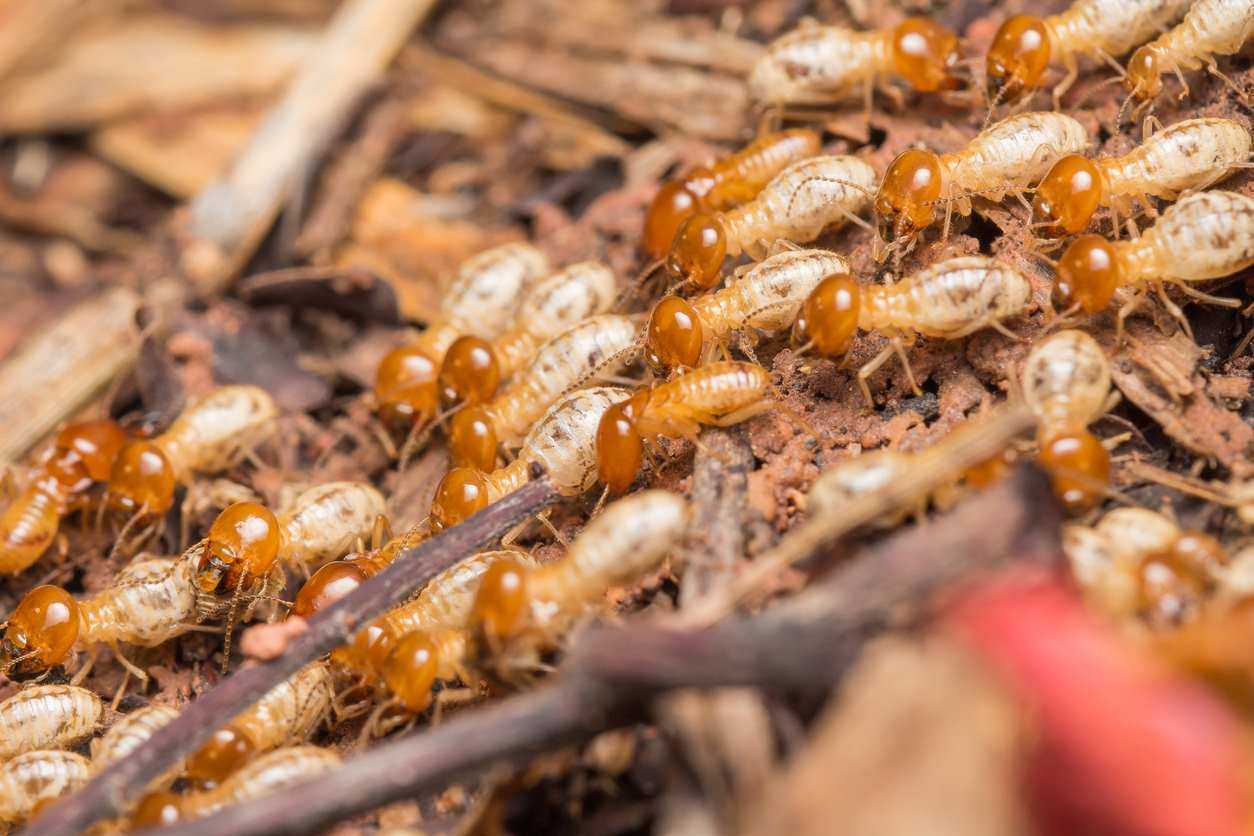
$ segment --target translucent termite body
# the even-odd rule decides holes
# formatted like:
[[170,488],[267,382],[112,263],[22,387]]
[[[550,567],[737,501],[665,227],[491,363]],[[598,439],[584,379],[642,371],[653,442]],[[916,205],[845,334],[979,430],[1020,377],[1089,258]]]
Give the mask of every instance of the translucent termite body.
[[541,345],[588,318],[608,311],[615,301],[617,283],[613,272],[603,264],[592,260],[572,265],[539,282],[523,300],[510,328],[491,342],[472,335],[458,337],[445,355],[439,378],[442,398],[447,403],[481,404],[494,395],[500,382],[507,380],[532,360]]
[[103,713],[103,704],[94,692],[73,685],[34,685],[21,690],[0,703],[0,760],[7,760],[26,752],[47,749],[65,749],[91,735],[100,723]]
[[[1228,276],[1254,264],[1254,198],[1228,191],[1212,191],[1190,194],[1165,210],[1155,224],[1134,240],[1111,242],[1093,234],[1077,237],[1059,260],[1053,300],[1059,308],[1095,313],[1107,307],[1119,287],[1155,288],[1164,300],[1163,285],[1174,285],[1189,295],[1211,302],[1226,303],[1192,289],[1188,284]],[[1135,299],[1120,312],[1119,325],[1135,305]],[[1179,308],[1166,299],[1168,308],[1183,321]]]
[[441,362],[450,345],[462,334],[471,334],[487,340],[498,336],[510,323],[524,294],[533,283],[551,271],[547,256],[527,243],[511,243],[484,252],[464,262],[442,296],[439,315],[415,341],[392,351],[383,358],[377,370],[374,392],[377,407],[385,422],[411,425],[429,420],[438,411],[439,399],[437,380]]
[[798,244],[813,241],[826,229],[855,218],[867,208],[876,187],[875,170],[860,158],[849,156],[817,156],[794,163],[774,177],[755,199],[735,209],[719,214],[698,213],[686,220],[677,231],[667,258],[667,269],[675,279],[685,280],[703,288],[711,288],[719,280],[724,257],[746,253],[756,260],[764,258],[772,242],[783,240]]
[[[857,498],[878,492],[899,479],[909,478],[909,473],[916,465],[916,455],[897,450],[884,448],[863,452],[852,458],[838,462],[824,470],[810,487],[805,496],[805,509],[810,516],[831,516],[841,513],[842,509]],[[906,518],[910,509],[899,509],[877,521],[877,527],[893,528]]]
[[34,564],[55,539],[63,515],[83,505],[92,487],[108,479],[113,464],[126,440],[125,433],[117,423],[110,420],[97,420],[68,425],[60,430],[29,475],[25,486],[0,516],[0,573],[15,574]]
[[990,89],[999,97],[1012,98],[1037,86],[1051,63],[1062,64],[1067,74],[1054,91],[1055,110],[1059,108],[1060,99],[1079,75],[1078,57],[1085,55],[1110,61],[1150,39],[1180,18],[1189,7],[1189,0],[1078,0],[1062,13],[1041,18],[1033,15],[1015,15],[1005,21],[995,35],[987,56],[987,75]]
[[188,405],[164,433],[150,440],[132,441],[121,450],[111,470],[108,487],[110,502],[128,512],[158,516],[165,513],[172,506],[175,484],[189,482],[194,474],[214,474],[230,469],[274,431],[278,408],[271,396],[255,385],[221,386]]
[[1247,0],[1197,0],[1190,5],[1182,21],[1173,28],[1138,49],[1129,60],[1124,83],[1131,96],[1145,103],[1152,102],[1163,90],[1162,76],[1169,72],[1176,74],[1183,87],[1183,95],[1187,95],[1188,89],[1183,77],[1183,71],[1205,68],[1236,89],[1232,82],[1220,73],[1215,60],[1216,56],[1237,54],[1254,33],[1254,15]]
[[347,554],[358,541],[368,539],[377,519],[386,514],[386,501],[375,488],[364,482],[332,482],[311,488],[300,494],[278,518],[281,540],[279,558],[288,565],[314,567]]
[[17,824],[29,818],[43,802],[58,798],[83,786],[90,779],[90,764],[86,758],[75,753],[55,750],[40,750],[22,754],[0,765],[0,823]]
[[945,260],[891,285],[861,286],[846,274],[835,274],[824,279],[809,295],[794,326],[794,342],[812,347],[824,357],[839,358],[846,353],[857,330],[874,331],[891,337],[891,344],[858,372],[858,383],[869,405],[874,405],[866,380],[895,353],[901,360],[914,390],[920,392],[904,353],[905,338],[914,334],[943,339],[958,339],[988,327],[1004,331],[1003,321],[1024,313],[1031,299],[1031,288],[1027,278],[1012,268],[985,256],[966,256]]
[[881,238],[889,242],[911,238],[935,221],[938,204],[945,204],[946,233],[951,209],[955,207],[964,216],[971,213],[971,195],[980,194],[999,200],[1008,193],[1026,189],[1045,175],[1058,159],[1069,154],[1080,154],[1088,147],[1089,137],[1079,122],[1061,113],[1034,112],[1011,116],[985,129],[963,149],[953,153],[939,154],[923,149],[910,149],[899,154],[889,166],[875,196],[874,206]]
[[749,92],[754,101],[762,106],[813,105],[843,101],[870,89],[875,83],[890,77],[901,78],[916,90],[928,92],[959,87],[961,83],[954,73],[960,58],[957,36],[948,29],[924,17],[910,17],[895,27],[874,31],[856,31],[834,26],[805,25],[774,40],[758,60],[748,78]]
[[571,496],[580,494],[594,485],[597,477],[597,428],[607,409],[629,397],[627,390],[611,387],[594,387],[571,393],[555,403],[527,435],[515,460],[507,466],[488,473],[470,468],[456,467],[448,472],[437,488],[430,515],[433,527],[440,530],[459,523],[488,504],[517,489],[528,481],[533,463],[540,465],[550,481],[561,494]]
[[666,255],[680,225],[698,211],[718,212],[753,199],[770,180],[789,164],[816,155],[820,148],[820,137],[812,130],[792,129],[763,135],[739,151],[693,170],[662,185],[646,211],[642,241],[646,254],[658,261]]
[[769,373],[759,365],[734,361],[707,364],[664,383],[639,391],[627,399],[608,408],[600,420],[596,433],[596,474],[612,494],[622,494],[632,484],[642,464],[646,442],[655,442],[664,435],[695,441],[703,425],[730,426],[761,414],[774,406],[772,386]]
[[[125,758],[150,739],[156,732],[179,716],[178,710],[170,706],[153,704],[118,718],[101,737],[92,741],[92,768],[94,773],[98,773],[110,764]],[[169,786],[183,770],[182,760],[163,776],[154,782],[152,786]]]
[[728,281],[724,288],[688,300],[675,296],[665,297],[653,308],[646,335],[646,359],[656,370],[696,366],[709,359],[715,346],[724,345],[732,334],[754,331],[776,332],[789,327],[807,296],[825,276],[835,273],[849,273],[846,260],[830,251],[813,249],[781,252],[755,265],[742,275]]
[[1033,210],[1053,234],[1078,233],[1086,229],[1094,212],[1101,207],[1112,208],[1112,228],[1118,229],[1120,216],[1129,217],[1136,215],[1136,203],[1146,205],[1149,196],[1175,201],[1182,193],[1203,189],[1217,182],[1248,161],[1251,153],[1251,135],[1243,125],[1230,119],[1208,117],[1181,121],[1163,129],[1127,154],[1090,160],[1077,155],[1069,155],[1059,160],[1036,188]]
[[489,471],[495,464],[499,444],[514,446],[560,396],[601,375],[614,374],[635,357],[638,350],[638,325],[631,317],[607,314],[587,319],[553,338],[539,349],[531,363],[514,377],[511,383],[490,402],[461,410],[452,419],[449,432],[449,448],[455,464]]

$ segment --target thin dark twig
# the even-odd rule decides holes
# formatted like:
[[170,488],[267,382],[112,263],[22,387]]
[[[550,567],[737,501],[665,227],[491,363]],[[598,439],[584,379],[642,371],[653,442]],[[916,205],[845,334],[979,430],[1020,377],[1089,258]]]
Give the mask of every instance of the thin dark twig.
[[584,742],[602,731],[646,719],[654,696],[673,688],[743,686],[821,694],[839,681],[867,642],[891,626],[918,623],[932,611],[937,591],[977,574],[1024,562],[1055,564],[1060,556],[1060,518],[1046,478],[1038,470],[1024,467],[1015,476],[939,520],[898,535],[859,557],[800,595],[756,616],[730,618],[709,628],[692,630],[646,625],[593,629],[579,640],[551,686],[460,715],[431,730],[374,748],[333,772],[258,801],[231,807],[212,817],[161,831],[176,836],[258,836],[317,832],[346,817],[401,799],[432,793],[494,765],[521,762],[543,750]]
[[94,823],[121,813],[150,782],[201,744],[215,730],[310,661],[347,642],[365,622],[401,602],[423,587],[433,576],[493,542],[520,522],[554,503],[559,496],[547,478],[538,478],[454,527],[416,547],[402,551],[390,566],[309,622],[309,629],[294,640],[279,659],[239,670],[189,706],[182,714],[129,756],[108,767],[80,791],[49,809],[30,825],[26,832],[32,836],[81,833]]

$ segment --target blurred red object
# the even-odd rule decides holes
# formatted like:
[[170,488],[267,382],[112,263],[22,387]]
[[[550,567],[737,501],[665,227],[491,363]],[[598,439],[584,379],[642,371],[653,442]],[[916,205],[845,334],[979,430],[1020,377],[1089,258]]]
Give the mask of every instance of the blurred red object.
[[1019,575],[990,583],[957,603],[948,622],[1001,676],[1025,707],[1034,736],[1024,769],[1027,799],[1041,834],[1056,836],[1237,836],[1244,820],[1242,730],[1225,706],[1200,686],[1159,665],[1098,622],[1070,590],[1052,578]]

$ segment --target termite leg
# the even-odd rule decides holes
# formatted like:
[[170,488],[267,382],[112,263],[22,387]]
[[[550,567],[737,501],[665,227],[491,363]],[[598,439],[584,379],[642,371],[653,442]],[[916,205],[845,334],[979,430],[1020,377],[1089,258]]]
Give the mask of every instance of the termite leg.
[[754,346],[756,341],[751,340],[748,334],[742,331],[737,336],[737,344],[741,351],[749,361],[756,365],[762,365],[757,358]]
[[124,672],[124,676],[115,693],[110,705],[111,710],[116,712],[125,693],[131,677],[131,672],[128,667]]
[[905,351],[905,346],[902,340],[898,337],[893,337],[890,346],[900,361],[906,374],[909,383],[913,391],[916,396],[921,396],[923,393],[916,380],[908,357]]
[[1181,66],[1177,63],[1173,68],[1173,70],[1182,87],[1182,90],[1177,100],[1182,101],[1190,96],[1190,90],[1181,68]]
[[110,641],[108,645],[118,662],[129,672],[142,682],[147,682],[149,678],[148,673],[131,662],[123,655],[115,641]]
[[74,675],[70,680],[70,684],[76,686],[80,685],[86,678],[94,667],[99,651],[98,646],[92,645],[89,651],[87,660],[84,664]]
[[1241,307],[1241,303],[1238,299],[1227,297],[1220,297],[1205,293],[1195,288],[1184,282],[1181,282],[1176,285],[1182,293],[1200,302],[1228,308],[1237,308]]
[[987,325],[1009,339],[1018,342],[1032,342],[1029,338],[1025,337],[1014,332],[1006,326],[999,320],[991,320]]
[[440,723],[445,706],[450,706],[473,701],[479,697],[477,690],[469,687],[444,689],[435,695],[431,724],[436,725]]
[[1160,300],[1169,313],[1179,322],[1186,335],[1193,341],[1194,337],[1191,327],[1182,309],[1170,299],[1166,292],[1165,284],[1162,282],[1154,282],[1155,293],[1159,296]]
[[1126,319],[1140,307],[1143,300],[1144,294],[1138,292],[1122,305],[1117,313],[1116,326],[1116,342],[1121,345],[1126,339],[1125,323]]
[[870,411],[874,411],[875,405],[867,381],[893,354],[894,349],[891,345],[883,349],[871,360],[860,368],[857,373],[857,381]]
[[709,421],[712,426],[726,428],[750,420],[774,408],[776,404],[772,401],[763,400]]
[[1065,76],[1053,90],[1053,103],[1055,111],[1062,111],[1061,98],[1070,89],[1078,77],[1079,73],[1078,63],[1073,53],[1067,51],[1062,57],[1066,72]]

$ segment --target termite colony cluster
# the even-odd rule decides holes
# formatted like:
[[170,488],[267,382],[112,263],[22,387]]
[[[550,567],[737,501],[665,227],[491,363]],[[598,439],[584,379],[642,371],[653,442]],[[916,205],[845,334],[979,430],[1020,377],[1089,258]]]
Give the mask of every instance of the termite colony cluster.
[[[9,505],[0,517],[0,571],[19,578],[0,638],[0,670],[17,685],[0,705],[0,823],[18,824],[136,750],[185,708],[173,701],[128,708],[176,658],[178,637],[214,643],[199,685],[238,662],[239,626],[260,619],[289,639],[425,544],[541,478],[564,500],[449,568],[267,692],[128,802],[116,828],[159,826],[201,818],[336,768],[351,755],[318,743],[374,740],[543,681],[578,626],[627,600],[664,611],[703,533],[693,520],[693,459],[724,463],[707,427],[747,439],[759,465],[786,457],[792,481],[761,481],[781,501],[772,536],[838,523],[854,503],[939,471],[936,490],[884,507],[865,536],[909,524],[1005,478],[1019,462],[1033,461],[1046,472],[1068,521],[1064,539],[1073,579],[1095,610],[1133,630],[1172,631],[1249,597],[1254,552],[1240,550],[1254,516],[1254,469],[1231,468],[1219,481],[1160,473],[1165,487],[1209,502],[1182,521],[1127,467],[1154,452],[1114,385],[1141,329],[1193,339],[1197,312],[1247,306],[1237,279],[1254,261],[1249,94],[1224,72],[1254,31],[1251,0],[1079,0],[1058,15],[1007,17],[975,64],[972,45],[936,20],[915,16],[876,32],[805,23],[766,46],[744,83],[763,127],[757,136],[663,182],[644,209],[635,273],[595,260],[555,263],[540,243],[512,242],[473,255],[447,279],[436,313],[414,336],[379,358],[373,389],[359,396],[402,470],[430,451],[448,451],[427,512],[396,534],[380,478],[315,484],[270,503],[271,489],[226,501],[205,489],[217,475],[247,482],[270,465],[285,419],[271,392],[249,384],[207,389],[161,432],[145,434],[109,418],[70,422],[9,478]],[[955,129],[930,143],[884,147],[808,126],[864,103],[871,121],[879,96],[911,100]],[[1015,405],[1030,411],[1036,430],[972,462],[954,453],[956,435]],[[62,566],[76,526],[109,533],[118,573],[87,591]],[[1181,96],[1207,84],[1221,91],[1231,113],[1158,121],[1177,81]],[[1106,113],[1077,107],[1109,76],[1127,91]],[[115,694],[82,687],[112,659],[123,673]],[[1119,137],[1132,119],[1143,139],[1099,151],[1099,136]],[[988,119],[959,140],[959,108]],[[218,513],[198,531],[205,502]]]

